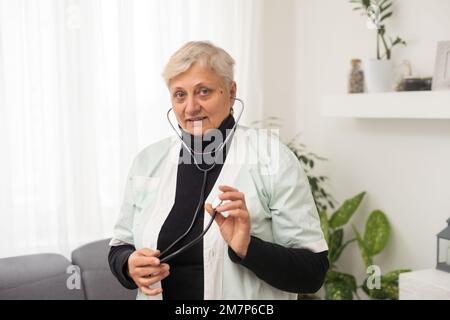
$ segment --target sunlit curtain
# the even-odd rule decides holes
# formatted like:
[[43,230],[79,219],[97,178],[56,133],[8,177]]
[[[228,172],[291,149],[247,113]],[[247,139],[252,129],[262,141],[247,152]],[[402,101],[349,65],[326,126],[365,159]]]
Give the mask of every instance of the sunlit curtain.
[[171,134],[164,114],[170,106],[169,96],[160,73],[172,52],[189,40],[209,40],[227,50],[237,60],[236,73],[238,96],[246,101],[246,112],[243,117],[243,124],[261,118],[262,49],[261,32],[262,1],[256,0],[52,0],[0,0],[0,257],[42,252],[58,252],[68,256],[72,249],[87,242],[109,237],[121,203],[125,179],[133,158],[145,146]]

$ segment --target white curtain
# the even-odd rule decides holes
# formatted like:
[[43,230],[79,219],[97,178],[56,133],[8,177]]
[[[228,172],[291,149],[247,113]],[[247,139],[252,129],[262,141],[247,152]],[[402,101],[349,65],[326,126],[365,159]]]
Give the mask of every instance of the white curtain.
[[238,95],[246,101],[246,112],[243,117],[244,124],[261,118],[262,50],[261,31],[262,1],[253,0],[28,0],[0,0],[0,257],[42,252],[57,252],[68,256],[74,248],[87,242],[109,237],[121,204],[125,178],[134,156],[147,145],[171,134],[164,114],[170,106],[169,96],[160,74],[171,53],[189,40],[209,40],[227,50],[237,60],[236,73]]

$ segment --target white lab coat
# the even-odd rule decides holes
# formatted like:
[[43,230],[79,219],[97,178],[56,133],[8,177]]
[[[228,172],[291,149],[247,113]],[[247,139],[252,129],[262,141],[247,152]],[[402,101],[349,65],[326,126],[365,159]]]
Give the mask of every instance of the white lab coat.
[[[315,252],[321,252],[328,249],[321,230],[319,218],[305,173],[293,153],[274,136],[260,130],[238,126],[235,133],[219,176],[206,201],[210,203],[221,193],[218,189],[218,185],[228,185],[236,188],[245,194],[246,204],[251,218],[251,234],[263,240],[294,248],[307,248]],[[174,203],[176,187],[178,161],[181,144],[178,138],[174,136],[150,145],[137,155],[134,161],[127,180],[124,199],[119,218],[115,226],[111,245],[125,243],[132,244],[137,248],[156,248],[159,232]],[[242,266],[232,262],[228,256],[227,245],[221,235],[217,224],[213,223],[203,240],[204,250],[204,299],[296,299],[297,295],[276,289],[257,277],[253,272]],[[139,290],[137,299],[162,299],[162,294],[151,297],[145,295]],[[210,215],[204,210],[204,228],[209,223]],[[160,282],[150,287],[154,288],[162,286]]]

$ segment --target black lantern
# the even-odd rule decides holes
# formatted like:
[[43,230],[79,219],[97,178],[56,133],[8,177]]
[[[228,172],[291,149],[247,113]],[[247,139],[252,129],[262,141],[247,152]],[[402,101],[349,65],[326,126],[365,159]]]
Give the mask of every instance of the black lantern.
[[450,272],[450,217],[447,221],[448,226],[439,233],[437,235],[437,263],[436,268],[443,271]]

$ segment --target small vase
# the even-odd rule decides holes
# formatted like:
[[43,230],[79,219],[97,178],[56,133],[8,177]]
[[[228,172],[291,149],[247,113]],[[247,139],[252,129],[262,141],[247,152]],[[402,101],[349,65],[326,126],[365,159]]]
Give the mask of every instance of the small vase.
[[393,91],[394,87],[394,71],[393,64],[391,60],[381,60],[371,59],[365,61],[364,68],[367,91],[370,93],[375,93]]
[[351,70],[349,75],[348,88],[348,93],[363,93],[364,91],[364,73],[362,69],[361,68],[361,60],[359,59],[352,59],[351,62]]

